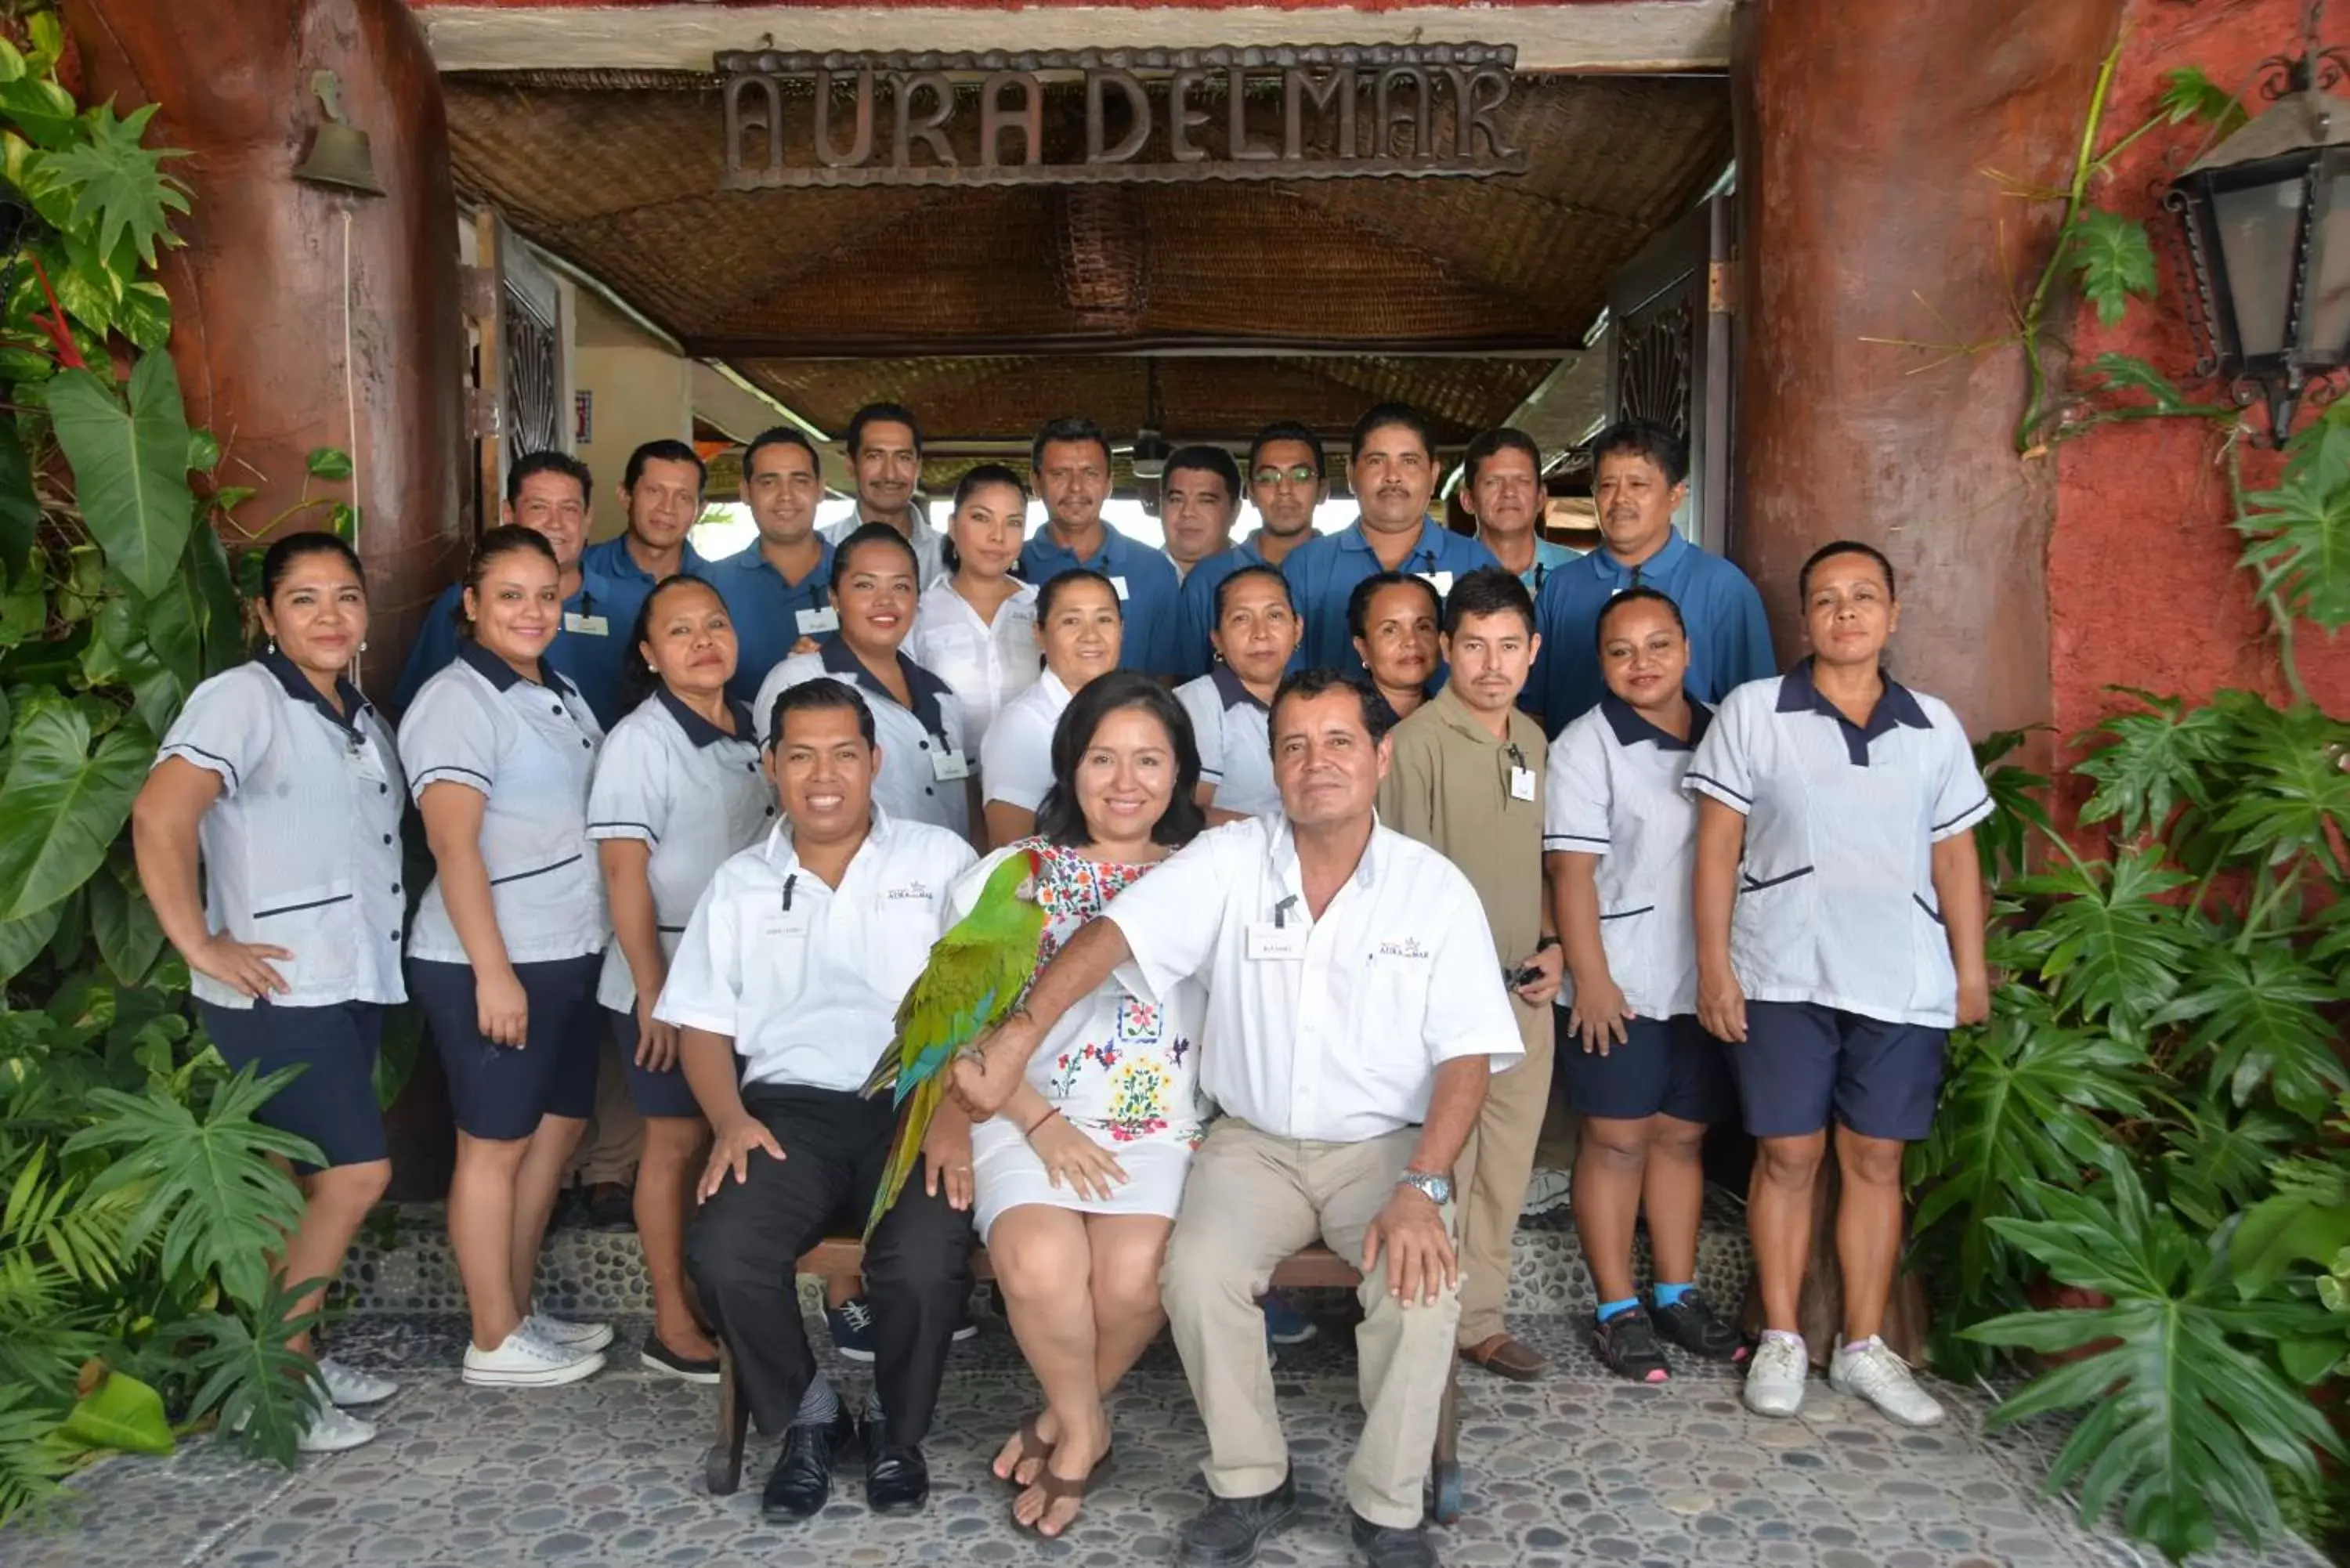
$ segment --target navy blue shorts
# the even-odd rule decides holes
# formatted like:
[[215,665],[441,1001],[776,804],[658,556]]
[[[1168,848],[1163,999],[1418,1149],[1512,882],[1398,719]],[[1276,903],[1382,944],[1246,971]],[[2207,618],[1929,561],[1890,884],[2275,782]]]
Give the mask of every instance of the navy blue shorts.
[[472,1137],[496,1141],[530,1137],[544,1115],[586,1120],[592,1113],[602,1032],[594,993],[602,965],[600,953],[514,966],[527,1001],[526,1045],[520,1049],[498,1045],[479,1033],[473,970],[467,964],[411,960],[407,965],[411,995],[421,1005],[445,1074],[457,1127]]
[[1701,1126],[1727,1118],[1736,1108],[1736,1096],[1721,1044],[1705,1033],[1692,1014],[1661,1019],[1637,1017],[1627,1022],[1627,1043],[1611,1046],[1607,1055],[1586,1051],[1568,1027],[1569,1009],[1556,1008],[1558,1025],[1555,1060],[1571,1106],[1584,1116],[1636,1121],[1659,1113]]
[[1824,1131],[1832,1117],[1863,1137],[1913,1142],[1924,1138],[1930,1129],[1943,1073],[1948,1030],[1929,1026],[1887,1023],[1820,1004],[1749,1001],[1746,1009],[1748,1040],[1730,1047],[1748,1131],[1756,1137],[1803,1137]]
[[[258,999],[249,1010],[198,1002],[203,1022],[217,1050],[233,1071],[255,1064],[260,1076],[293,1064],[305,1069],[261,1106],[254,1117],[261,1124],[302,1137],[320,1147],[328,1168],[378,1162],[388,1158],[385,1131],[372,1081],[385,1010],[381,1004],[357,1001],[320,1006],[286,1007]],[[321,1167],[297,1163],[299,1171],[315,1171]]]
[[654,1071],[641,1065],[635,1060],[640,1035],[634,1009],[621,1010],[604,1009],[626,1071],[631,1100],[639,1115],[648,1117],[702,1118],[702,1113],[681,1067],[674,1064],[665,1071]]

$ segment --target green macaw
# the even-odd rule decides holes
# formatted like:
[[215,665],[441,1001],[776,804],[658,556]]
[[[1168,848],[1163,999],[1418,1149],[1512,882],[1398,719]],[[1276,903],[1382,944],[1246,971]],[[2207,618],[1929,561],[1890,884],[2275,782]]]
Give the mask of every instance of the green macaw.
[[910,987],[896,1013],[897,1038],[880,1058],[861,1091],[868,1099],[893,1087],[899,1118],[889,1156],[863,1231],[867,1240],[898,1197],[918,1161],[933,1116],[945,1093],[949,1067],[983,1033],[1006,1017],[1020,1000],[1036,967],[1039,940],[1045,919],[1035,881],[1042,865],[1036,850],[1010,854],[990,875],[973,909],[933,945],[924,971]]

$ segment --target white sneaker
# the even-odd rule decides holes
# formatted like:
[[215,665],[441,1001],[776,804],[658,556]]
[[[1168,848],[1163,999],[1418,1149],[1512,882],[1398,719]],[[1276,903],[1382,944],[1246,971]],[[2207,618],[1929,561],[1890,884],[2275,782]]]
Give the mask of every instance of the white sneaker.
[[1746,1407],[1756,1414],[1776,1417],[1792,1417],[1800,1412],[1809,1369],[1807,1348],[1800,1336],[1765,1333],[1753,1353],[1744,1381],[1742,1397]]
[[486,1351],[469,1345],[463,1359],[463,1382],[476,1386],[543,1386],[567,1384],[587,1378],[603,1366],[605,1358],[600,1351],[553,1344],[530,1333],[526,1324],[515,1330],[496,1349]]
[[347,1407],[370,1405],[388,1399],[399,1390],[396,1384],[338,1362],[330,1357],[320,1357],[317,1364],[317,1377],[334,1406]]
[[610,1325],[577,1324],[534,1312],[525,1318],[520,1329],[549,1345],[564,1348],[600,1352],[614,1341],[614,1331]]
[[1918,1386],[1908,1366],[1876,1335],[1856,1345],[1837,1344],[1828,1372],[1829,1385],[1838,1392],[1864,1399],[1898,1424],[1921,1428],[1939,1423],[1947,1415],[1942,1406]]
[[378,1434],[377,1428],[371,1423],[349,1414],[332,1403],[322,1403],[313,1414],[297,1443],[298,1450],[305,1453],[334,1453],[355,1449],[374,1439]]

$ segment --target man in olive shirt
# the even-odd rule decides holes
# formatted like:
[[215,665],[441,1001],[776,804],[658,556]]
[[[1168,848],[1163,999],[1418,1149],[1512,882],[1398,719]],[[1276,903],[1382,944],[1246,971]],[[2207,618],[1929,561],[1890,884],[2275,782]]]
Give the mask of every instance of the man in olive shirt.
[[1513,1241],[1548,1100],[1554,1041],[1551,1002],[1560,985],[1563,958],[1543,892],[1541,864],[1545,747],[1542,725],[1515,707],[1539,648],[1532,597],[1518,578],[1504,569],[1484,567],[1456,580],[1444,604],[1443,655],[1451,668],[1448,685],[1392,730],[1392,763],[1378,797],[1382,824],[1443,854],[1463,872],[1478,894],[1494,938],[1497,962],[1507,975],[1526,1056],[1492,1078],[1476,1129],[1455,1166],[1455,1190],[1461,1193],[1461,1314],[1457,1341],[1464,1357],[1504,1377],[1528,1381],[1543,1373],[1544,1358],[1509,1334],[1502,1314]]

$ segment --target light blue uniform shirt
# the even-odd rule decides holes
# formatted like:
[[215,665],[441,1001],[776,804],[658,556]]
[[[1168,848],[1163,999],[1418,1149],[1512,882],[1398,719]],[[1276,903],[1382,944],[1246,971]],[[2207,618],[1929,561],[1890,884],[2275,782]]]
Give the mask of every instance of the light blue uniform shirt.
[[[593,572],[620,583],[636,583],[650,590],[658,580],[639,565],[628,550],[626,534],[587,547],[579,561],[584,571]],[[696,553],[689,539],[683,543],[679,573],[713,581],[714,563]]]
[[1098,572],[1119,586],[1123,623],[1120,667],[1159,676],[1180,673],[1177,645],[1181,580],[1172,564],[1159,552],[1134,541],[1104,524],[1102,549],[1091,559],[1083,559],[1054,540],[1048,524],[1028,539],[1020,555],[1016,576],[1041,588],[1055,576],[1075,568]]
[[[620,715],[619,685],[629,636],[650,581],[618,579],[590,568],[583,553],[581,588],[563,602],[563,624],[543,656],[548,665],[573,682],[602,726],[616,722]],[[427,680],[455,659],[460,647],[455,618],[463,584],[452,584],[435,599],[412,647],[393,694],[392,707],[404,714]]]
[[[712,565],[711,579],[718,590],[734,627],[738,646],[738,667],[726,690],[739,701],[752,702],[767,675],[788,657],[803,634],[797,618],[802,611],[821,611],[830,607],[830,581],[834,555],[832,544],[821,541],[821,556],[816,566],[797,584],[789,583],[761,554],[757,543]],[[764,731],[766,718],[754,711]]]
[[[1355,651],[1347,622],[1347,604],[1355,586],[1383,569],[1358,524],[1337,534],[1319,536],[1294,551],[1282,566],[1305,632],[1300,655],[1303,667],[1328,667],[1357,677],[1365,668]],[[1426,518],[1419,540],[1399,570],[1432,579],[1440,596],[1450,591],[1453,580],[1468,572],[1499,566],[1486,546]]]
[[1543,720],[1546,734],[1555,741],[1566,725],[1596,704],[1605,690],[1596,647],[1597,618],[1610,599],[1636,585],[1654,588],[1670,597],[1682,614],[1690,645],[1686,687],[1700,701],[1715,705],[1735,687],[1777,672],[1761,596],[1742,572],[1727,560],[1705,552],[1675,531],[1658,553],[1637,567],[1626,567],[1603,546],[1551,572],[1537,602],[1537,628],[1544,642],[1519,705]]
[[1582,557],[1584,553],[1544,538],[1537,533],[1534,537],[1534,557],[1528,569],[1516,575],[1531,595],[1539,596],[1546,585],[1549,576],[1564,566]]

